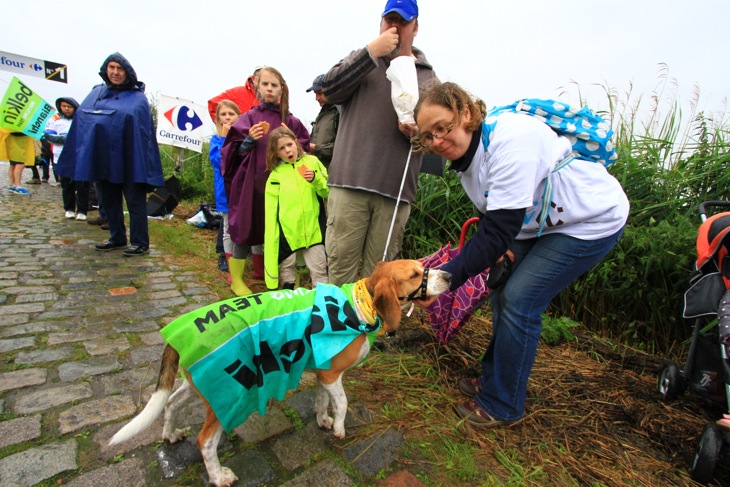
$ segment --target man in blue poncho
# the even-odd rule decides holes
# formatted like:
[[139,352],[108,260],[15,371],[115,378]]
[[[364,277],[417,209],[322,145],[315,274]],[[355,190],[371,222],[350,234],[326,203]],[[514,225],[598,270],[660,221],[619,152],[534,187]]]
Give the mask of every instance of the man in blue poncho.
[[124,251],[124,256],[137,256],[149,253],[149,238],[146,203],[146,194],[156,188],[164,185],[160,158],[150,106],[144,93],[145,85],[137,79],[136,73],[127,59],[118,52],[111,55],[103,62],[99,74],[105,83],[95,86],[77,110],[62,153],[57,165],[57,174],[79,181],[97,181],[102,205],[105,210],[110,233],[109,240],[95,247],[99,252],[127,248],[127,238],[123,210],[123,197],[126,202],[130,217],[130,247]]

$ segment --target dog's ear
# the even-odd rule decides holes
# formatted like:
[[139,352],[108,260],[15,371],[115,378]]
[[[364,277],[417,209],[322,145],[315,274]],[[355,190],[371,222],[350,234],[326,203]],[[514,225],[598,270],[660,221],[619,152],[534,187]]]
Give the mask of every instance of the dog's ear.
[[374,288],[373,306],[379,316],[383,319],[385,331],[393,331],[400,325],[401,315],[401,308],[398,299],[396,281],[391,277],[386,277],[378,281]]

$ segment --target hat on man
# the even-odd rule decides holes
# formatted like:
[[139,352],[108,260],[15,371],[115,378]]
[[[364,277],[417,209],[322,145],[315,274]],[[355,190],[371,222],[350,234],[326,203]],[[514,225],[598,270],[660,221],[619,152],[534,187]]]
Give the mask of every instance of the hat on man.
[[416,0],[388,0],[385,7],[382,17],[383,17],[392,12],[396,12],[404,19],[409,22],[418,16],[418,8]]
[[314,80],[312,86],[307,89],[306,92],[317,91],[321,91],[324,79],[324,74],[317,76]]

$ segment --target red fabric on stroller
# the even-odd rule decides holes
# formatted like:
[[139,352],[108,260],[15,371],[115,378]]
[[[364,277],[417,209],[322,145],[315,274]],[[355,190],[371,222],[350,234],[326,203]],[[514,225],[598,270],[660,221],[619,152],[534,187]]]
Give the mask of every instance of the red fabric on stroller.
[[[449,290],[441,294],[426,310],[433,329],[441,345],[448,343],[458,332],[489,295],[489,290],[486,283],[489,272],[489,268],[476,276],[469,278],[466,283],[453,292]],[[469,226],[478,222],[479,218],[474,217],[466,221],[462,227],[460,240],[458,248],[451,248],[450,243],[440,247],[437,252],[419,260],[428,268],[438,268],[450,261],[458,254],[463,246]]]
[[713,259],[717,269],[722,275],[726,289],[730,289],[730,256],[728,256],[728,247],[730,247],[730,212],[724,212],[713,215],[703,222],[699,229],[697,241],[697,269],[701,269],[709,262]]
[[684,296],[684,305],[683,317],[688,318],[695,318],[701,316],[713,316],[717,314],[718,304],[727,290],[730,289],[730,212],[722,212],[709,217],[705,220],[699,228],[696,242],[697,254],[696,269],[690,279],[690,286]]

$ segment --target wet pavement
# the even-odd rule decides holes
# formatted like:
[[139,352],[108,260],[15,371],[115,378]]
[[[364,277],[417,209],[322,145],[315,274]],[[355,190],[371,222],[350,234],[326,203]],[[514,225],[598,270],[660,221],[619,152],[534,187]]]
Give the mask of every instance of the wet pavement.
[[[46,485],[105,486],[206,485],[206,475],[194,437],[203,421],[202,405],[196,398],[179,414],[183,424],[191,427],[191,436],[177,445],[161,443],[161,419],[146,432],[121,445],[106,449],[109,438],[141,409],[154,389],[163,345],[159,329],[180,315],[216,300],[216,294],[194,274],[164,261],[153,240],[149,256],[125,258],[120,251],[98,252],[93,247],[107,238],[109,233],[85,222],[65,219],[61,201],[61,188],[48,185],[26,185],[30,196],[8,192],[8,163],[0,162],[0,409],[0,486]],[[238,474],[240,486],[272,486],[423,485],[407,471],[394,468],[404,438],[393,429],[356,441],[336,440],[330,432],[318,430],[312,411],[314,396],[312,376],[306,377],[302,388],[283,402],[273,404],[263,418],[255,415],[228,435],[224,434],[218,451],[223,464]],[[350,404],[346,425],[351,431],[367,420],[371,413],[364,404]],[[376,481],[388,466],[397,473]],[[30,170],[25,170],[24,181],[30,178]]]

